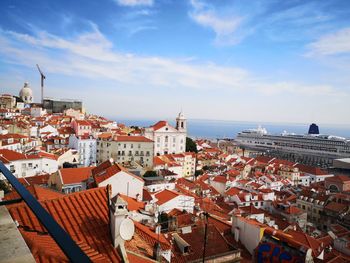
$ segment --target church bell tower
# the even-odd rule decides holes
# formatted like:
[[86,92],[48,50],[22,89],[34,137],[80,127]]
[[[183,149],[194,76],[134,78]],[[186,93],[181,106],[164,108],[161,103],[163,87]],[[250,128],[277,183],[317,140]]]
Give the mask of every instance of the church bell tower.
[[186,132],[187,128],[187,121],[185,117],[184,116],[183,112],[181,111],[178,115],[176,119],[176,129],[179,131]]

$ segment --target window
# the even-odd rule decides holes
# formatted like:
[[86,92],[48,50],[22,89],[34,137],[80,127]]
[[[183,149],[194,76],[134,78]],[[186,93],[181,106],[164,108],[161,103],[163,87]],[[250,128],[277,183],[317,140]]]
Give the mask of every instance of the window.
[[124,144],[124,148],[126,148],[126,144]]
[[13,174],[15,172],[15,168],[14,165],[10,165],[10,170]]
[[159,144],[160,140],[160,137],[157,137],[157,141]]
[[33,166],[33,164],[32,163],[28,163],[28,168],[32,168]]
[[138,148],[140,149],[141,148],[141,144],[138,144]]
[[133,144],[131,144],[131,149],[133,149]]
[[168,142],[168,136],[165,136],[165,142]]
[[176,143],[176,137],[173,137],[173,143]]

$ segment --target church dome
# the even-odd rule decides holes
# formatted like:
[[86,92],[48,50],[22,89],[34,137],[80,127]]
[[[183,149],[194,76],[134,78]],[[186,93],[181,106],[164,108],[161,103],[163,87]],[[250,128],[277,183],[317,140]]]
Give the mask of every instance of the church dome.
[[28,82],[26,82],[25,81],[24,86],[21,90],[19,94],[19,96],[23,101],[25,103],[32,103],[33,101],[33,93],[31,88],[30,87]]

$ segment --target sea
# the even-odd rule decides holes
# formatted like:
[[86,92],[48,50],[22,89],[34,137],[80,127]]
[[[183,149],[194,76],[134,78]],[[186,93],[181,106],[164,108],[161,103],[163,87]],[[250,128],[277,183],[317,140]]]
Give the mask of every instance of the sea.
[[[271,134],[280,134],[284,132],[299,134],[307,134],[310,124],[302,123],[282,123],[260,122],[227,121],[219,120],[210,120],[188,119],[187,122],[187,130],[188,136],[195,139],[200,138],[214,139],[231,138],[235,138],[237,134],[243,130],[250,129],[255,129],[259,126],[264,128]],[[318,124],[319,128],[320,134],[331,135],[348,138],[350,138],[350,125],[342,125]],[[159,120],[151,119],[116,119],[117,123],[122,123],[128,126],[148,127],[156,123]],[[175,125],[175,120],[167,120],[171,125]]]

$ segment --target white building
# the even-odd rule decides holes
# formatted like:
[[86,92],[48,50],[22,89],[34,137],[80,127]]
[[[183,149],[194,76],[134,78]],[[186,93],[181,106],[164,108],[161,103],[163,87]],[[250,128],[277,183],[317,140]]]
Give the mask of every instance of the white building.
[[112,158],[118,162],[123,164],[129,162],[135,162],[145,167],[153,167],[153,141],[143,136],[121,136],[113,135],[110,133],[106,134],[101,134],[98,139],[97,144],[97,161],[100,163]]
[[112,160],[108,160],[98,166],[92,170],[92,175],[97,186],[99,187],[104,186],[111,185],[112,191],[112,197],[116,196],[119,193],[138,200],[142,200],[143,194],[144,181],[142,178],[135,175],[129,172],[122,166],[116,163]]
[[[40,151],[28,155],[9,150],[3,148],[0,152],[0,159],[9,170],[18,178],[23,177],[33,176],[38,174],[47,173],[55,173],[58,169],[58,164],[57,159],[55,155]],[[3,180],[4,179],[3,175],[0,176]]]
[[158,211],[158,213],[166,212],[167,213],[175,208],[180,210],[181,211],[185,210],[190,213],[193,213],[194,205],[194,197],[181,194],[177,192],[166,189],[162,191],[155,194],[153,195],[154,199],[155,203],[154,203],[156,206],[155,211]]
[[79,136],[71,135],[69,138],[69,147],[78,151],[79,155],[79,164],[82,166],[88,166],[95,165],[96,163],[96,139],[95,139],[91,136]]
[[187,123],[187,122],[182,112],[181,111],[176,119],[176,127],[172,127],[167,121],[160,121],[150,127],[143,129],[143,135],[153,141],[154,141],[154,155],[159,155],[180,153],[185,152],[186,148]]

